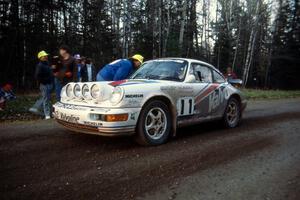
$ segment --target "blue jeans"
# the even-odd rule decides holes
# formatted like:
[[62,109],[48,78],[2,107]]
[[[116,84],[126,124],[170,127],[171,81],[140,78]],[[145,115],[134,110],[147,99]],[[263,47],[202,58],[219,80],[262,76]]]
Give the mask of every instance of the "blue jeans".
[[55,88],[56,100],[59,101],[60,101],[61,95],[60,97],[61,91],[63,86],[60,80],[56,77],[55,76],[54,82]]
[[40,88],[41,96],[35,103],[32,107],[38,109],[38,110],[42,108],[45,116],[50,116],[51,112],[51,92],[53,87],[52,84],[40,84]]
[[96,77],[96,81],[106,81],[100,74],[100,72],[99,72]]

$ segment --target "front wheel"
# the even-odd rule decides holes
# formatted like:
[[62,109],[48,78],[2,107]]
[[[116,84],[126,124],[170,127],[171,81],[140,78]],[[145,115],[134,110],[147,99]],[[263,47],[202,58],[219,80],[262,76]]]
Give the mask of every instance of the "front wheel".
[[240,104],[236,98],[230,98],[229,100],[223,116],[223,121],[225,126],[229,128],[233,128],[237,126],[238,126],[239,123],[241,118],[241,111]]
[[145,107],[141,111],[136,130],[136,140],[139,144],[144,145],[158,145],[162,144],[166,142],[169,136],[171,128],[171,117],[170,112],[168,107],[164,102],[156,100],[155,100],[145,105]]

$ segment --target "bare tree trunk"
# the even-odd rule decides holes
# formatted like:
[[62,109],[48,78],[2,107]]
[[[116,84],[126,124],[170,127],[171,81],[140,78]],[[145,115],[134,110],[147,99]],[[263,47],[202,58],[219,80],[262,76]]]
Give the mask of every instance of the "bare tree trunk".
[[240,37],[241,27],[241,20],[239,17],[239,27],[238,25],[239,28],[237,37],[236,42],[236,46],[233,60],[232,67],[233,72],[235,68],[235,64],[237,56],[237,55],[239,44]]
[[207,60],[207,38],[206,33],[207,33],[206,29],[207,19],[207,1],[205,0],[203,0],[203,21],[202,19],[203,23],[203,27],[204,39],[204,46],[205,56]]
[[[120,5],[120,1],[118,0],[111,0],[111,4],[110,5],[111,9],[112,27],[112,31],[114,35],[113,53],[113,58],[121,56],[123,49],[120,52],[121,47],[120,46],[120,14],[121,10]],[[122,44],[123,46],[123,43]]]
[[265,79],[264,86],[266,89],[269,85],[269,71],[271,67],[272,61],[272,57],[274,49],[273,50],[274,44],[274,34],[276,34],[278,25],[277,21],[278,22],[276,18],[271,26],[271,35],[270,39],[271,43],[268,54],[268,59],[267,66],[265,74]]
[[166,8],[167,12],[167,16],[166,23],[167,24],[165,28],[165,32],[163,44],[162,53],[162,57],[165,57],[166,55],[168,40],[170,31],[171,23],[170,11],[171,9],[171,4],[170,0],[167,0],[165,1],[167,6]]
[[66,43],[68,43],[68,33],[69,35],[68,30],[67,19],[66,10],[66,6],[64,1],[62,0],[61,1],[62,9],[63,13],[63,17],[64,33],[64,38]]
[[249,40],[248,46],[247,55],[245,63],[245,65],[243,73],[243,82],[244,86],[246,86],[249,72],[250,67],[252,58],[254,44],[255,42],[255,36],[256,34],[254,29],[252,28]]
[[163,7],[162,1],[164,0],[159,0],[158,3],[159,1],[158,10],[158,31],[159,29],[158,38],[158,57],[161,57],[162,53],[162,5]]
[[179,43],[179,53],[181,57],[183,54],[183,40],[185,28],[186,20],[187,4],[187,0],[185,0],[183,1],[182,10],[181,23],[180,28]]
[[255,17],[256,17],[255,21],[252,27],[250,36],[248,46],[247,55],[244,69],[243,74],[243,85],[246,86],[248,80],[249,72],[252,61],[255,44],[257,32],[257,28],[260,16],[259,10],[261,1],[258,2],[256,9],[256,13]]
[[[22,85],[25,86],[26,82],[26,78],[27,78],[26,76],[27,72],[26,68],[27,52],[26,33],[27,35],[26,30],[26,29],[24,25],[23,26],[23,66],[22,81]],[[25,17],[24,8],[23,10],[22,8],[22,18],[24,21]],[[24,1],[20,2],[24,5]]]
[[217,63],[217,68],[220,69],[220,44],[218,47]]
[[117,6],[118,4],[118,9],[116,11],[117,14],[116,15],[115,24],[116,22],[116,39],[117,43],[116,46],[117,52],[117,56],[120,56],[121,55],[120,48],[121,50],[120,45],[120,19],[121,21],[120,16],[121,14],[119,13],[121,12],[120,9],[120,1],[116,0]]
[[[205,41],[206,45],[206,57],[208,62],[210,62],[210,40],[209,42],[210,34],[210,13],[209,11],[206,14],[206,29],[205,31],[207,32],[205,40],[206,42]],[[209,10],[210,7],[210,1],[207,1],[207,10]]]
[[[190,46],[195,50],[192,51],[196,52],[194,54],[198,55],[199,53],[199,47],[198,38],[197,21],[197,7],[196,9],[197,4],[197,0],[192,0],[191,3],[191,14],[192,18],[191,16],[192,26],[191,30],[192,32],[192,38],[190,42]],[[194,49],[194,42],[195,44],[196,49]]]
[[127,1],[123,2],[123,4],[124,9],[123,12],[123,35],[122,50],[123,48],[122,57],[124,58],[129,56],[129,43],[131,39],[131,15],[131,6],[129,1]]
[[[157,46],[157,37],[159,34],[158,21],[156,17],[153,17],[152,20],[152,56],[153,58],[157,58],[158,57]],[[151,1],[152,5],[151,10],[152,16],[158,16],[158,9],[157,0],[153,0]]]
[[88,21],[87,16],[88,4],[88,0],[84,0],[83,3],[83,8],[84,12],[82,13],[83,23],[83,27],[82,31],[83,31],[82,37],[82,41],[83,51],[82,53],[85,55],[86,54],[87,44],[86,45],[87,41],[87,37],[88,33],[87,28],[88,27],[87,22]]
[[[217,67],[219,70],[220,65],[219,67],[220,63],[220,45],[219,43],[217,50]],[[215,20],[215,24],[219,23],[218,22],[218,12],[219,4],[217,0],[216,5],[216,11],[215,15],[216,13]],[[217,40],[220,38],[215,39]],[[219,31],[218,29],[217,32]]]

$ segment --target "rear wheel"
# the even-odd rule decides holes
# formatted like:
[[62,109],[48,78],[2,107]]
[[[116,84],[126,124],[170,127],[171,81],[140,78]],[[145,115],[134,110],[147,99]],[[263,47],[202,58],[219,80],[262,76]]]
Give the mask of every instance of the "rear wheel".
[[145,105],[145,107],[141,111],[139,119],[136,130],[136,140],[139,144],[144,145],[158,145],[162,144],[166,142],[169,136],[171,128],[171,117],[170,112],[168,107],[164,102],[156,100],[155,100]]
[[227,105],[223,118],[224,125],[229,128],[233,128],[237,126],[238,126],[239,123],[241,118],[241,110],[239,101],[235,98],[230,98]]

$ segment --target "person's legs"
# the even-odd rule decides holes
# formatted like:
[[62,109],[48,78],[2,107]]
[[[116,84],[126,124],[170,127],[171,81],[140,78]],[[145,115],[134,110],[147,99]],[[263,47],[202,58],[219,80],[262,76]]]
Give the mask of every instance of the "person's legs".
[[[43,102],[43,96],[38,97],[40,98],[35,102],[35,104],[28,110],[31,112],[35,114],[41,114],[39,111],[42,106]],[[40,89],[41,95],[42,95],[43,91],[42,93],[41,86],[43,84],[40,84]]]
[[55,82],[55,86],[56,100],[59,101],[60,101],[60,94],[62,89],[62,85],[61,81],[57,78],[55,76],[54,84]]
[[41,85],[42,96],[43,102],[42,100],[43,104],[43,108],[44,114],[46,119],[49,119],[50,117],[51,107],[50,109],[51,95],[52,85],[50,84],[46,84],[48,85]]

